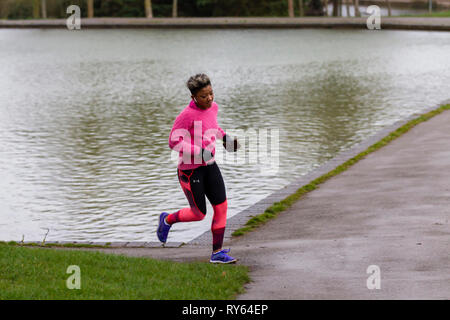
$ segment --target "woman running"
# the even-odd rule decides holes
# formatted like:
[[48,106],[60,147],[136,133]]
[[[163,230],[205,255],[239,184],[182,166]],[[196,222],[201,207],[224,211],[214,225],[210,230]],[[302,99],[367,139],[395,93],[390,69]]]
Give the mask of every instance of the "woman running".
[[240,146],[236,139],[230,138],[220,127],[217,122],[218,105],[214,101],[214,95],[209,77],[204,74],[198,74],[189,78],[187,86],[191,93],[192,100],[176,118],[169,137],[169,148],[179,152],[178,175],[179,182],[188,200],[190,207],[183,208],[171,214],[164,212],[160,214],[157,235],[160,241],[165,243],[170,229],[173,224],[179,222],[187,222],[203,220],[206,214],[206,195],[212,206],[214,211],[211,229],[213,238],[211,263],[233,263],[238,260],[226,254],[231,250],[222,250],[227,212],[227,202],[225,186],[220,170],[214,159],[215,151],[215,139],[221,139],[226,150],[235,152]]

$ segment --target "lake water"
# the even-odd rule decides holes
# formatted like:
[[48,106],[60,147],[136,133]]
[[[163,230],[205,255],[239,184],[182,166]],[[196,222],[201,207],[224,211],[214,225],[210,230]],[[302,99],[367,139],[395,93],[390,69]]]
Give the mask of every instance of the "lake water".
[[[287,30],[91,30],[72,31],[60,30],[4,30],[0,35],[0,240],[32,241],[41,240],[48,231],[47,241],[156,241],[157,216],[163,211],[172,212],[188,204],[178,183],[176,169],[167,141],[174,118],[190,102],[190,94],[184,85],[190,75],[203,71],[211,77],[219,110],[219,124],[227,131],[279,132],[279,168],[269,175],[263,162],[241,164],[224,160],[222,147],[218,146],[218,162],[226,183],[230,217],[334,157],[394,122],[450,98],[450,32],[291,29]],[[210,229],[212,209],[209,205],[207,218],[201,222],[178,224],[172,228],[169,241],[187,241]],[[243,158],[249,145],[239,153]]]

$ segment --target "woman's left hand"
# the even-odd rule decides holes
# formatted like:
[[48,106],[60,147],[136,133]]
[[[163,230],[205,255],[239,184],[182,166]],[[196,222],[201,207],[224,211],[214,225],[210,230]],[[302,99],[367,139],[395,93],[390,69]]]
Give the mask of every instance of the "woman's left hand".
[[234,139],[228,135],[225,135],[223,138],[223,145],[226,150],[230,152],[235,152],[241,147],[236,137]]

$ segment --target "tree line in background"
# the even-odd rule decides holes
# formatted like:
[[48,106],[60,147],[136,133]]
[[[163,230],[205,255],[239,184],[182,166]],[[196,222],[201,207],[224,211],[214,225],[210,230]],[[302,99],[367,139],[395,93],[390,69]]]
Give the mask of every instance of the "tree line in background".
[[[66,8],[71,5],[78,5],[81,9],[82,17],[197,17],[250,16],[319,16],[328,15],[327,9],[329,4],[333,5],[332,16],[342,16],[342,10],[343,0],[0,0],[0,19],[56,18],[67,18]],[[346,0],[347,10],[348,15],[350,3],[355,6],[355,16],[360,16],[359,5],[359,0]],[[386,1],[390,16],[390,0]]]

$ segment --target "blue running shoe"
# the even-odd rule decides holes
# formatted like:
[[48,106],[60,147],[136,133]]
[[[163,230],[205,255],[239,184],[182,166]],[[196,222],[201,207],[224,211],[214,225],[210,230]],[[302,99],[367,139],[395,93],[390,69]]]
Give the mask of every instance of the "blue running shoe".
[[220,263],[225,264],[234,263],[238,260],[226,254],[231,251],[230,250],[230,249],[227,250],[222,250],[216,253],[213,253],[211,256],[210,262],[213,263]]
[[159,240],[164,243],[167,241],[167,238],[171,225],[170,225],[165,222],[165,218],[169,215],[167,212],[163,212],[162,214],[161,212],[159,219],[159,223],[157,231],[157,235]]

